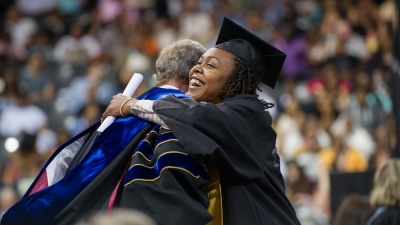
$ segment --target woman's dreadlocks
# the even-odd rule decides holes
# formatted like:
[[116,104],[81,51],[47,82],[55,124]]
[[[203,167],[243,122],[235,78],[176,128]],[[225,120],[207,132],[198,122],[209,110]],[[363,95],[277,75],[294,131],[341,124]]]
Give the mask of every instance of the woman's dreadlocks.
[[[225,87],[221,92],[218,97],[220,97],[223,101],[227,99],[235,96],[239,94],[249,94],[254,95],[258,97],[257,93],[258,85],[255,81],[255,76],[252,71],[250,64],[244,60],[238,57],[233,57],[235,68]],[[260,100],[266,109],[270,108],[274,106],[274,104],[265,102],[264,100]]]

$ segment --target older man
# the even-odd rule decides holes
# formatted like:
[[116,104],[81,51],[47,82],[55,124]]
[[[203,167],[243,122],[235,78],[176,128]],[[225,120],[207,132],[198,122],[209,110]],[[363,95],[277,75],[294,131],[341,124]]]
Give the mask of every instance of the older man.
[[[95,124],[66,143],[58,149],[46,164],[24,197],[5,214],[2,221],[1,225],[36,224],[40,225],[51,224],[73,224],[95,212],[107,208],[119,207],[134,208],[142,211],[152,217],[160,224],[174,224],[173,219],[178,215],[180,221],[196,218],[203,224],[212,219],[207,210],[208,200],[200,188],[205,182],[203,169],[196,164],[184,153],[171,151],[169,147],[165,150],[161,150],[161,142],[174,142],[175,139],[171,133],[159,132],[160,128],[153,124],[134,117],[118,119],[99,136],[94,134],[100,123]],[[162,50],[156,64],[156,75],[157,87],[151,89],[138,98],[143,99],[159,99],[171,94],[179,98],[186,98],[185,92],[188,87],[188,72],[196,63],[200,55],[205,52],[205,48],[196,42],[188,40],[182,40],[174,43]],[[64,169],[66,173],[63,177],[55,179],[47,174],[54,160],[67,152],[71,154],[70,160],[64,161],[68,168]],[[172,215],[170,210],[179,203],[179,214]],[[186,178],[185,184],[180,182],[175,177],[182,177]]]

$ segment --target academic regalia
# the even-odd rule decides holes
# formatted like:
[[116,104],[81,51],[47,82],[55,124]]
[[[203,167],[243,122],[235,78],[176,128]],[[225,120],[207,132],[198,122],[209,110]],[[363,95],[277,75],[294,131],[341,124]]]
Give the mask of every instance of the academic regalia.
[[202,188],[207,183],[208,174],[206,174],[206,168],[197,163],[190,158],[174,135],[170,130],[156,126],[139,145],[135,150],[128,170],[124,178],[124,187],[121,195],[119,207],[126,208],[132,208],[144,212],[156,221],[158,225],[175,225],[179,224],[204,225],[211,221],[212,217],[207,210],[209,203],[208,199]]
[[284,182],[280,171],[279,156],[275,147],[276,135],[271,126],[272,119],[269,113],[264,110],[263,106],[256,96],[250,95],[238,95],[219,104],[198,103],[192,99],[177,99],[172,96],[154,102],[153,109],[158,116],[168,125],[188,154],[199,163],[209,165],[214,165],[218,167],[222,191],[223,224],[234,225],[250,224],[255,225],[260,224],[264,225],[299,224],[293,208],[285,195]]
[[[119,208],[128,208],[142,211],[156,221],[158,225],[168,225],[183,224],[204,225],[213,218],[207,211],[208,199],[201,188],[207,181],[206,168],[200,166],[181,150],[181,146],[170,130],[164,130],[158,126],[153,127],[150,132],[146,132],[136,136],[137,141],[130,141],[137,147],[128,147],[96,179],[55,218],[54,222],[59,225],[66,225],[88,216],[87,208],[95,212],[102,209]],[[182,92],[176,90],[174,96],[185,97]],[[120,184],[116,185],[121,173],[125,173]],[[117,187],[112,194],[112,188],[107,188],[109,183],[114,184],[110,187]],[[119,165],[126,165],[129,163],[127,170]],[[87,196],[95,196],[95,199],[88,199]],[[164,88],[165,92],[172,92]],[[102,193],[101,196],[95,193]]]
[[[126,168],[133,151],[143,138],[155,125],[135,117],[119,118],[101,134],[96,134],[96,130],[100,123],[98,122],[60,146],[50,158],[24,196],[6,212],[1,221],[1,225],[23,225],[27,224],[38,225],[62,225],[73,224],[77,221],[109,206],[113,206],[110,201],[114,196],[112,196]],[[137,98],[154,100],[164,97],[169,94],[173,94],[178,97],[186,97],[181,90],[154,88]],[[73,158],[78,155],[82,155],[82,159],[75,166]],[[86,154],[78,154],[83,152]]]

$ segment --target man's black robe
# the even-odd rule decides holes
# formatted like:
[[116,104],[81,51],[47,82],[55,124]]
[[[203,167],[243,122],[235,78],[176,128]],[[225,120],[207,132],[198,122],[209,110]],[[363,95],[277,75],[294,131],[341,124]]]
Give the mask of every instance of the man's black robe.
[[135,209],[144,212],[156,221],[158,225],[177,225],[181,224],[200,225],[204,225],[212,220],[212,216],[208,213],[207,209],[209,202],[207,197],[203,191],[203,187],[208,181],[206,172],[206,168],[202,167],[194,161],[184,152],[182,147],[171,131],[156,126],[138,146],[133,154],[129,169],[126,173],[124,179],[124,185],[118,207]]
[[269,112],[265,111],[261,102],[254,95],[238,95],[219,104],[198,103],[192,99],[178,99],[172,96],[154,102],[153,109],[158,116],[168,125],[188,154],[200,164],[217,166],[219,170],[222,194],[223,223],[229,225],[241,225],[245,224],[260,225],[281,225],[300,224],[292,206],[285,195],[284,188],[284,182],[280,170],[279,157],[275,148],[276,134],[271,126],[272,120]]
[[[208,199],[202,189],[203,185],[207,183],[206,168],[198,164],[182,151],[182,146],[171,132],[161,129],[153,124],[149,124],[140,134],[134,137],[129,144],[107,168],[83,191],[61,212],[54,219],[53,224],[62,225],[72,224],[97,212],[109,208],[111,196],[128,163],[129,167],[121,181],[118,192],[115,198],[114,208],[125,208],[138,210],[150,216],[159,225],[176,225],[180,224],[203,225],[212,220],[212,216],[207,212]],[[180,98],[185,97],[181,91],[155,88],[164,93],[172,93]]]
[[[169,225],[184,224],[203,225],[212,219],[211,215],[207,212],[208,200],[201,188],[203,184],[207,182],[204,169],[193,161],[183,152],[178,150],[182,148],[178,141],[170,141],[165,144],[159,143],[177,139],[169,132],[155,135],[156,125],[137,118],[133,117],[117,120],[101,134],[95,132],[100,122],[95,124],[75,137],[60,146],[48,161],[24,197],[17,203],[2,217],[1,224],[6,225],[71,225],[100,211],[113,207],[133,208],[147,213],[160,225]],[[154,88],[144,94],[140,98],[157,99],[173,93],[176,97],[187,97],[183,92],[173,89]],[[59,181],[49,184],[47,180],[47,167],[52,163],[68,168],[67,173],[63,171]],[[132,170],[128,170],[125,175],[127,183],[124,188],[118,185],[131,159]],[[70,156],[69,159],[76,157],[74,161],[58,160],[57,156]],[[137,164],[143,165],[147,170],[135,170]],[[119,190],[118,194],[114,196],[114,190]],[[115,199],[113,205],[110,199]],[[137,181],[131,182],[135,177]],[[144,146],[147,142],[151,145]]]

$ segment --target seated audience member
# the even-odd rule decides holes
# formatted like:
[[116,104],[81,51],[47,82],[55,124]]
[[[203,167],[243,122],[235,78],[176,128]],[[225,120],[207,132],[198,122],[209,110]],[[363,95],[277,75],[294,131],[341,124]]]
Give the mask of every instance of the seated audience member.
[[376,170],[374,177],[374,184],[372,192],[371,191],[370,202],[371,206],[375,208],[375,212],[369,220],[367,225],[395,225],[400,224],[400,159],[392,159]]

